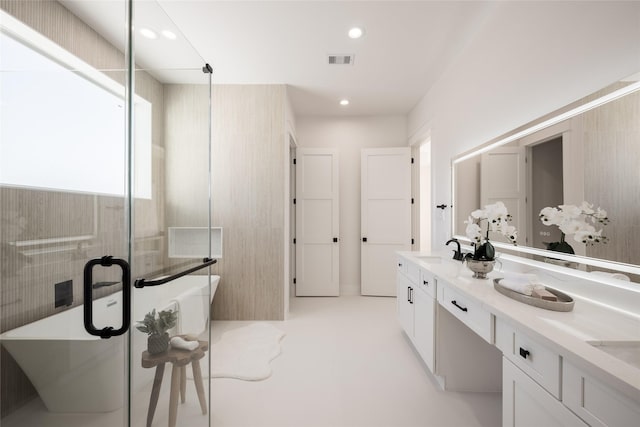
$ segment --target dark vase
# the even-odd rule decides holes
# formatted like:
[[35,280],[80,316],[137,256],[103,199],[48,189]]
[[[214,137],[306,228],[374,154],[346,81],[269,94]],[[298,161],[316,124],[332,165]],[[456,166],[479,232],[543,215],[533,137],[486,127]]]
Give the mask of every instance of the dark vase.
[[168,333],[165,333],[161,335],[148,335],[148,344],[147,349],[150,354],[157,354],[165,352],[168,348],[169,342],[169,337]]
[[544,242],[548,250],[552,251],[565,253],[570,254],[575,254],[574,250],[569,243],[565,242],[565,234],[561,232],[561,238],[559,242]]

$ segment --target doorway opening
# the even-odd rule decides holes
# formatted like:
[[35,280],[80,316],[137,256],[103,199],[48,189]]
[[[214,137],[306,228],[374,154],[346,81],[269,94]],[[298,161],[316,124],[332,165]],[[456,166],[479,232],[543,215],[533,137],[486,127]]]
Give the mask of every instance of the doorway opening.
[[[529,153],[531,178],[528,182],[536,184],[530,186],[529,191],[530,208],[529,217],[533,219],[537,219],[541,210],[548,206],[558,206],[564,204],[563,181],[563,139],[561,135],[544,142],[531,146]],[[530,234],[532,242],[526,242],[537,249],[546,247],[545,242],[560,241],[560,232],[558,228],[545,226],[541,221],[532,220]]]
[[431,250],[431,231],[432,221],[431,202],[432,198],[431,167],[431,144],[430,137],[421,143],[419,147],[419,226],[419,250],[423,251],[427,251]]

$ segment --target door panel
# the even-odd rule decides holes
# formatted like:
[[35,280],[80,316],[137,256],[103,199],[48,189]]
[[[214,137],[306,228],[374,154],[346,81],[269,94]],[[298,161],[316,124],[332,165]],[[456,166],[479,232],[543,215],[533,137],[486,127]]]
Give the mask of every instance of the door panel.
[[369,244],[397,244],[401,245],[406,242],[406,236],[407,232],[406,227],[406,200],[402,199],[400,200],[369,200],[365,211],[367,215],[366,220],[368,230],[367,235]]
[[296,160],[296,296],[339,296],[339,226],[338,157],[337,150],[325,149],[297,148]]
[[395,282],[395,267],[396,251],[411,250],[411,165],[410,148],[364,149],[361,153],[361,293],[365,295],[392,296],[396,295]]
[[[526,172],[525,149],[521,147],[501,147],[481,155],[481,207],[501,200],[505,205],[513,218],[512,224],[519,231],[518,240],[525,242],[527,238],[526,219]],[[490,239],[502,242],[508,242],[507,238],[499,233],[490,233]]]

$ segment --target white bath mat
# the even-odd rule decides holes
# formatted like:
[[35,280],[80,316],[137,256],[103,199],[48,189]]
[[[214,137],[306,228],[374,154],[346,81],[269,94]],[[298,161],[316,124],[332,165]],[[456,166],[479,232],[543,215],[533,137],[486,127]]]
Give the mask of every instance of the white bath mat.
[[211,345],[211,378],[233,378],[250,381],[261,380],[270,377],[272,372],[270,362],[281,353],[280,341],[285,336],[284,332],[269,324],[260,322],[225,332],[219,341]]

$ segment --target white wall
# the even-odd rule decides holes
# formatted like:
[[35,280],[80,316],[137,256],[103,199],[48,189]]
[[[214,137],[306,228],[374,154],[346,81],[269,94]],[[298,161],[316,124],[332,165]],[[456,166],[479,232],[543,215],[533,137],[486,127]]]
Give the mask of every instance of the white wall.
[[[607,2],[512,2],[496,3],[483,25],[456,60],[409,114],[408,121],[408,134],[412,142],[418,140],[423,133],[431,132],[434,188],[433,205],[444,203],[451,205],[450,159],[454,156],[593,92],[613,82],[640,70],[640,2]],[[434,214],[432,241],[434,248],[441,247],[450,235],[450,209],[444,218]]]
[[391,147],[407,146],[407,119],[403,116],[378,116],[374,117],[297,117],[296,124],[298,146],[318,148],[322,147],[339,149],[340,176],[340,295],[360,294],[360,153],[362,148]]

